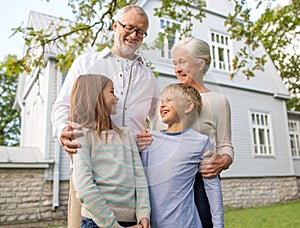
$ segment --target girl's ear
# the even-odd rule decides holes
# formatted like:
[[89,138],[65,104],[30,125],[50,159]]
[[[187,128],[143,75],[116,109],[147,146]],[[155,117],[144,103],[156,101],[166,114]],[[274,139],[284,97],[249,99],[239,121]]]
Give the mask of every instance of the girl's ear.
[[195,106],[193,102],[188,102],[188,103],[185,108],[184,113],[187,114],[191,112],[194,108]]

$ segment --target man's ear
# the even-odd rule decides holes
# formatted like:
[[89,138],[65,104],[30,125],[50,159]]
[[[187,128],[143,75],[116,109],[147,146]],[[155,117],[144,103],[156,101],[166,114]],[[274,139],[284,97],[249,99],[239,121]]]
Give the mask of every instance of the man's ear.
[[112,26],[114,33],[116,31],[117,25],[117,21],[114,21]]
[[188,103],[185,108],[184,113],[187,114],[191,112],[194,108],[195,106],[193,102],[188,102]]

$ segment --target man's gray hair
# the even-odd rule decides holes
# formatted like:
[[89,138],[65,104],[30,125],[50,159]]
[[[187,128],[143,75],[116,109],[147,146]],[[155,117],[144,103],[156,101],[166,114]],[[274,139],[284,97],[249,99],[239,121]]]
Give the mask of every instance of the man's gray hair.
[[149,26],[149,22],[148,17],[146,13],[143,9],[143,8],[137,5],[130,5],[126,6],[120,9],[116,15],[114,19],[116,20],[114,21],[122,21],[123,18],[129,10],[135,10],[136,13],[144,17],[147,21],[147,26]]

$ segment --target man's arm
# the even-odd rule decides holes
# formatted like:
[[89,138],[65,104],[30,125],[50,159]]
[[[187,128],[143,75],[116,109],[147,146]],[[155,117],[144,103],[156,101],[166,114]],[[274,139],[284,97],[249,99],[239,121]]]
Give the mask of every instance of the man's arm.
[[62,87],[56,100],[52,108],[51,119],[53,130],[53,136],[56,136],[61,144],[62,144],[65,150],[69,153],[76,152],[76,148],[79,147],[77,143],[72,142],[72,138],[73,139],[78,136],[78,133],[74,133],[72,129],[77,129],[77,125],[74,125],[74,123],[69,123],[70,98],[72,88],[75,81],[82,71],[81,67],[80,62],[77,57],[74,61],[67,75]]
[[72,122],[70,122],[63,130],[61,133],[60,140],[61,143],[64,149],[69,155],[72,159],[72,154],[77,153],[77,149],[81,146],[80,143],[72,141],[78,137],[83,136],[84,133],[81,131],[81,127],[78,123]]

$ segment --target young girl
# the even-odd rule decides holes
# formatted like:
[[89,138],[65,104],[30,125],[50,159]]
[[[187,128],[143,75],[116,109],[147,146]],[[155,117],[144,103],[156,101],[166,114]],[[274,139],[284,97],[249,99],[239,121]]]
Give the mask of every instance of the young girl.
[[135,141],[130,130],[126,127],[116,127],[112,122],[110,116],[116,113],[116,106],[118,99],[115,95],[112,81],[101,75],[81,75],[76,81],[72,89],[70,104],[70,121],[79,123],[83,128],[84,136],[75,139],[82,145],[73,156],[73,175],[74,185],[77,191],[77,195],[82,205],[81,216],[82,214],[81,227],[148,227],[150,212],[149,196],[146,179]]

